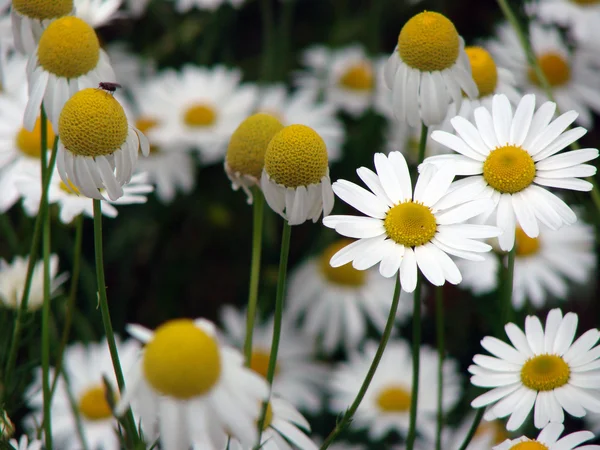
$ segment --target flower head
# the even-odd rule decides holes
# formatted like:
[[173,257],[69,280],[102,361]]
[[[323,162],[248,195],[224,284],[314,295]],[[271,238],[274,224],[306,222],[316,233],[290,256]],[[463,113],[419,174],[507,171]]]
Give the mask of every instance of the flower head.
[[584,450],[600,450],[600,445],[586,445],[580,448],[579,444],[594,439],[594,434],[589,431],[580,431],[566,435],[559,439],[560,436],[564,430],[564,425],[557,423],[548,423],[535,439],[530,439],[524,436],[516,439],[508,439],[500,444],[493,447],[493,450],[574,450],[579,449]]

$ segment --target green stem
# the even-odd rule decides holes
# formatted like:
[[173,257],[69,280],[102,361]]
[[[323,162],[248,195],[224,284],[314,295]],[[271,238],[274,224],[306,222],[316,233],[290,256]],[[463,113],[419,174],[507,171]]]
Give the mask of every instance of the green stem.
[[504,268],[505,273],[504,276],[504,300],[502,308],[503,313],[502,317],[504,325],[512,320],[512,313],[513,309],[512,302],[513,285],[516,248],[516,242],[512,249],[507,256],[507,264]]
[[280,70],[279,76],[283,79],[287,76],[289,69],[290,44],[292,39],[292,27],[295,7],[296,5],[296,0],[286,0],[282,6],[282,14],[280,22],[279,45],[279,50],[278,59]]
[[369,48],[371,55],[378,55],[380,46],[380,36],[381,28],[380,24],[383,11],[384,4],[384,0],[375,0],[371,2],[369,20],[367,29],[370,31],[370,35],[368,36]]
[[419,143],[418,158],[418,164],[421,164],[423,161],[425,156],[427,139],[428,135],[428,127],[423,124],[422,125],[420,139]]
[[399,275],[397,274],[395,288],[388,318],[378,347],[367,374],[355,399],[342,418],[336,425],[333,431],[330,433],[320,449],[323,450],[327,449],[350,422],[362,401],[375,374],[393,329],[400,297],[400,293],[401,289]]
[[[277,287],[276,300],[272,343],[266,379],[270,387],[272,386],[276,368],[278,351],[280,339],[283,314],[283,307],[285,292],[289,251],[292,228],[288,221],[284,221],[282,234],[278,280]],[[259,447],[269,400],[267,399],[263,404],[259,422],[258,423],[258,438],[257,447]]]
[[445,352],[444,310],[443,287],[435,287],[436,313],[436,332],[438,352],[438,371],[437,414],[436,445],[436,450],[442,450],[442,436],[444,415],[443,414],[443,367]]
[[8,243],[9,251],[14,255],[19,253],[19,238],[7,213],[3,213],[5,214],[0,214],[0,228],[2,231],[3,236],[3,240]]
[[412,346],[413,362],[412,385],[409,428],[407,437],[406,450],[413,450],[416,433],[417,409],[418,404],[419,382],[420,356],[421,330],[421,277],[418,275],[417,284],[413,296],[414,307],[413,314],[413,327]]
[[272,4],[272,0],[261,0],[260,6],[263,36],[262,61],[262,68],[261,80],[266,81],[272,81],[273,49],[273,38],[274,24]]
[[247,310],[246,329],[246,334],[244,344],[244,350],[246,366],[250,367],[252,352],[252,348],[253,332],[258,300],[258,295],[260,274],[261,256],[263,229],[264,207],[264,197],[262,191],[256,187],[253,190],[254,203],[253,201],[253,227],[252,250],[249,289],[249,294]]
[[[60,371],[60,373],[63,377],[65,381],[65,388],[68,398],[72,413],[75,419],[76,429],[78,437],[82,446],[82,450],[88,450],[88,446],[85,437],[81,416],[77,402],[72,392],[69,378],[63,367]],[[57,368],[57,373],[59,372]]]
[[459,449],[460,450],[466,450],[476,432],[477,429],[485,412],[485,408],[479,408],[476,413],[474,420],[465,439]]
[[[120,392],[122,393],[125,387],[124,377],[120,363],[117,347],[111,321],[107,298],[103,259],[102,228],[102,222],[101,201],[95,198],[93,202],[95,259],[99,301],[106,337],[110,352],[114,370]],[[131,409],[129,408],[126,413],[124,422],[127,430],[127,440],[130,444],[132,440],[136,446],[140,441]]]

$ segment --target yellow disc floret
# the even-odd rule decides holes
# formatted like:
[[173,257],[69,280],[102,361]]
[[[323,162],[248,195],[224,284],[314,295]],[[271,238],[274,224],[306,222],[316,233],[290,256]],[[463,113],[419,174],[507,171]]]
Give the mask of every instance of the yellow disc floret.
[[77,78],[88,73],[96,67],[100,56],[100,44],[94,29],[83,20],[72,16],[66,16],[51,23],[41,36],[38,48],[38,56],[39,64],[47,71],[59,77],[68,78]]
[[[136,128],[145,135],[147,136],[148,132],[158,126],[159,122],[158,120],[148,116],[141,116],[136,120],[135,125]],[[150,142],[150,154],[155,154],[160,151],[156,145]]]
[[107,393],[105,387],[102,385],[98,385],[87,389],[81,396],[79,400],[78,407],[79,411],[84,418],[91,421],[104,420],[112,417],[112,414],[110,406],[107,400]]
[[439,13],[425,11],[412,17],[403,27],[398,37],[398,51],[402,61],[411,67],[423,71],[440,71],[452,67],[458,59],[460,44],[460,39],[456,29],[451,21]]
[[411,396],[408,390],[399,386],[392,386],[384,389],[377,395],[377,404],[382,411],[387,412],[406,412],[409,410],[411,402]]
[[[29,157],[39,159],[41,155],[41,120],[38,116],[33,131],[29,131],[23,128],[19,131],[16,137],[16,147],[25,155]],[[47,121],[47,148],[51,148],[53,144],[55,137],[52,127],[49,121]]]
[[220,351],[215,339],[199,328],[191,320],[181,319],[167,322],[156,330],[153,338],[146,346],[143,359],[143,371],[148,382],[155,390],[164,395],[184,400],[205,394],[211,390],[220,378],[221,369]]
[[264,164],[265,153],[268,145],[275,134],[281,130],[283,126],[275,116],[263,113],[257,113],[244,120],[235,131],[230,140],[227,152],[226,159],[227,163],[232,171],[259,179],[261,175]]
[[389,238],[401,245],[408,247],[414,247],[423,245],[429,242],[435,236],[437,229],[437,225],[435,217],[429,208],[417,202],[409,201],[394,206],[389,210],[384,221],[384,227]]
[[521,228],[517,228],[515,232],[515,239],[516,255],[523,257],[528,256],[534,255],[538,253],[540,248],[540,242],[539,238],[534,238],[527,236]]
[[184,120],[185,124],[191,127],[196,128],[201,128],[210,126],[214,124],[217,118],[217,114],[215,110],[212,106],[205,104],[195,104],[187,109],[184,114]]
[[548,450],[547,446],[539,442],[535,441],[524,441],[526,442],[521,442],[511,446],[509,450]]
[[549,354],[543,354],[533,357],[526,361],[521,370],[521,380],[523,384],[530,389],[537,391],[550,391],[567,384],[570,378],[570,367],[560,356]]
[[510,436],[506,430],[504,425],[500,420],[496,420],[489,422],[481,422],[476,431],[474,436],[475,438],[484,436],[488,435],[492,435],[493,437],[491,444],[499,444],[510,438]]
[[[250,367],[253,371],[257,373],[266,379],[268,371],[268,367],[270,358],[270,350],[255,349],[251,354]],[[275,374],[277,374],[279,370],[278,364],[276,365]]]
[[501,193],[508,193],[513,194],[521,191],[529,186],[534,180],[536,173],[535,163],[527,151],[517,146],[508,145],[493,150],[487,157],[483,167],[483,177],[490,186]]
[[333,267],[330,265],[330,261],[334,254],[343,248],[352,243],[352,241],[348,239],[341,239],[327,247],[320,258],[320,264],[321,270],[326,279],[332,283],[335,284],[352,288],[362,286],[365,282],[366,272],[354,269],[350,262],[340,267]]
[[61,113],[59,120],[59,135],[66,149],[77,155],[89,157],[94,157],[112,154],[124,144],[128,135],[128,123],[124,110],[118,101],[109,93],[101,89],[89,88],[78,92],[67,101]]
[[41,20],[52,19],[64,16],[70,13],[73,9],[73,0],[12,0],[12,7],[22,15],[35,19]]
[[267,405],[263,427],[263,431],[267,429],[271,424],[273,419],[273,413],[271,403],[270,401]]
[[484,97],[493,94],[496,88],[498,79],[498,71],[495,63],[488,51],[480,47],[467,47],[465,50],[470,62],[473,78],[479,90],[479,97]]
[[277,183],[289,188],[295,188],[312,184],[318,184],[328,171],[328,159],[326,146],[324,141],[312,128],[302,125],[291,125],[284,128],[273,137],[268,146],[265,155],[265,169],[268,175]]
[[[568,62],[563,55],[553,52],[548,52],[537,57],[538,63],[548,82],[553,87],[560,86],[568,83],[571,78],[571,70]],[[531,81],[539,87],[541,84],[535,72],[530,68],[528,74]]]
[[374,85],[374,78],[372,66],[369,62],[365,61],[354,65],[348,68],[342,75],[339,80],[339,83],[344,87],[351,90],[360,91],[371,91]]

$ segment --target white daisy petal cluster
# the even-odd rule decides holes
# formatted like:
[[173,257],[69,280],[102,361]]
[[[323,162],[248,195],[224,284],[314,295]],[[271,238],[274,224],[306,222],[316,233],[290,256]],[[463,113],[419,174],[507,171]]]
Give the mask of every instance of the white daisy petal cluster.
[[22,435],[18,441],[15,439],[10,439],[9,443],[13,450],[41,450],[42,448],[43,442],[34,438],[30,441],[26,435]]
[[522,98],[514,113],[506,95],[494,95],[491,111],[484,107],[477,108],[474,112],[474,124],[465,118],[457,116],[450,121],[457,135],[438,130],[432,133],[433,139],[458,153],[427,158],[422,167],[430,165],[447,168],[467,177],[454,183],[455,192],[468,192],[477,197],[491,199],[494,207],[478,219],[483,221],[495,216],[495,223],[504,232],[499,238],[500,247],[506,251],[513,249],[517,224],[530,238],[539,236],[540,223],[553,230],[575,223],[576,215],[566,203],[546,188],[556,188],[590,192],[593,184],[579,178],[595,175],[596,167],[585,163],[598,157],[598,149],[589,148],[557,154],[585,134],[586,130],[582,126],[567,130],[577,116],[576,111],[568,111],[552,121],[556,108],[556,103],[546,102],[535,111],[535,95],[529,94]]
[[475,355],[468,371],[472,374],[471,383],[476,386],[492,389],[476,398],[471,404],[475,408],[487,407],[484,420],[508,417],[507,430],[516,430],[523,424],[532,410],[535,428],[542,428],[551,422],[563,423],[565,412],[576,417],[584,417],[587,411],[600,412],[600,346],[596,345],[600,337],[598,329],[590,329],[574,341],[579,316],[571,312],[563,315],[560,309],[553,309],[547,315],[545,329],[536,316],[527,316],[525,323],[525,333],[513,323],[506,324],[505,329],[512,346],[494,337],[485,337],[480,344],[494,356]]
[[344,236],[358,240],[340,250],[331,259],[331,266],[338,267],[351,262],[355,269],[364,270],[378,264],[381,275],[389,278],[399,272],[402,289],[408,292],[414,291],[417,281],[417,267],[432,284],[439,286],[447,281],[453,284],[459,284],[462,277],[450,255],[476,260],[483,259],[479,254],[491,250],[491,246],[478,240],[498,236],[501,232],[492,226],[465,224],[466,220],[483,213],[492,206],[488,200],[473,200],[475,194],[468,190],[448,192],[455,173],[448,170],[435,170],[432,166],[421,173],[413,190],[407,164],[401,153],[393,152],[388,155],[375,154],[376,173],[363,166],[357,170],[358,175],[369,188],[370,192],[346,180],[335,181],[333,188],[337,196],[368,217],[346,216],[328,216],[322,222]]
[[522,437],[515,439],[508,439],[499,445],[493,447],[493,450],[515,450],[521,448],[525,449],[527,448],[545,450],[600,450],[600,445],[587,445],[581,446],[579,445],[594,438],[594,434],[589,431],[581,431],[568,434],[562,437],[560,437],[564,430],[564,426],[559,423],[548,423],[535,439],[530,439],[526,437]]
[[588,1],[556,0],[546,0],[538,2],[529,1],[526,9],[530,16],[534,16],[545,24],[555,24],[568,29],[570,35],[580,43],[584,43],[592,41],[597,35],[597,27],[600,20],[600,4],[594,0]]
[[108,24],[119,16],[118,11],[124,0],[73,0],[75,11],[75,15],[83,20],[95,29]]

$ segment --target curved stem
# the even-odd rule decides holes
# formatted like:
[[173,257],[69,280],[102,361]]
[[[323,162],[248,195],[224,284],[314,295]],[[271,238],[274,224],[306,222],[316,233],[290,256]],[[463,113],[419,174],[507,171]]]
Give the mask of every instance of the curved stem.
[[406,450],[413,450],[416,433],[417,409],[418,403],[419,381],[420,357],[421,329],[421,286],[422,284],[420,275],[417,277],[417,284],[413,296],[414,307],[413,310],[413,326],[412,347],[413,365],[411,402],[410,411],[410,420],[406,446]]
[[374,376],[391,334],[395,320],[400,297],[400,293],[401,289],[399,276],[397,274],[395,288],[388,318],[377,350],[368,372],[355,399],[342,418],[337,424],[335,428],[329,435],[319,450],[326,450],[350,422],[363,399]]
[[476,432],[477,429],[485,412],[485,408],[479,408],[476,413],[474,420],[465,439],[459,449],[460,450],[466,450]]
[[436,312],[436,332],[438,352],[438,371],[437,376],[438,380],[437,405],[436,450],[442,450],[442,436],[444,415],[443,414],[443,367],[445,352],[444,312],[443,287],[440,286],[435,288]]

